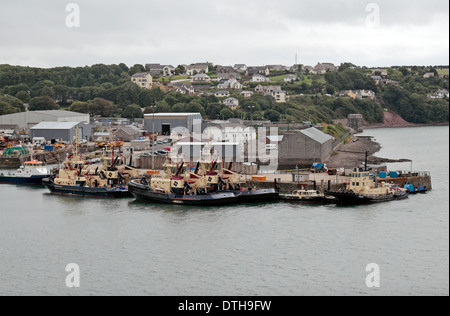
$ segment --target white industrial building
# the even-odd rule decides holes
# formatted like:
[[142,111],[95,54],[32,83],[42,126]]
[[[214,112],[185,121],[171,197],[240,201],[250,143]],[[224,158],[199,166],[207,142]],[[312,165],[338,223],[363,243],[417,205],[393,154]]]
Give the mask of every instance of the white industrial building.
[[73,142],[78,136],[78,140],[84,140],[89,141],[91,140],[92,126],[83,122],[42,122],[31,128],[30,133],[31,138],[45,138],[46,141],[58,140],[62,140],[68,142]]
[[190,132],[195,132],[194,127],[197,126],[200,132],[201,127],[202,123],[202,117],[200,113],[156,113],[154,114],[145,114],[144,122],[145,130],[150,133],[153,133],[153,131],[158,134],[170,136],[172,132],[175,128],[183,128]]
[[90,122],[90,118],[89,114],[85,114],[67,111],[57,110],[50,110],[48,111],[33,111],[17,113],[0,116],[0,125],[12,125],[16,126],[21,130],[30,130],[34,126],[42,122],[82,122],[87,124]]

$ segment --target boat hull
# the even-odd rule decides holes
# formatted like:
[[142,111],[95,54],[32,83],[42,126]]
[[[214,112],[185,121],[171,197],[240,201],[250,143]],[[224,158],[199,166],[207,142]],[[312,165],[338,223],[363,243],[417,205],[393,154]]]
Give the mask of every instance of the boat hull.
[[351,191],[339,191],[337,192],[327,192],[327,195],[334,196],[336,199],[336,204],[344,206],[361,205],[373,204],[392,201],[396,200],[395,194],[388,194],[380,196],[370,196],[357,194]]
[[303,198],[292,196],[285,196],[281,197],[281,199],[287,202],[293,203],[308,204],[325,205],[332,204],[336,204],[336,201],[337,202],[335,198],[323,197],[320,196],[316,197],[301,197]]
[[22,177],[16,177],[0,176],[0,183],[3,184],[12,184],[25,185],[29,185],[42,186],[42,181],[45,179],[50,177],[50,175],[44,175],[40,176]]
[[132,197],[131,193],[127,190],[116,189],[108,188],[97,188],[74,186],[67,186],[57,185],[51,181],[45,179],[42,183],[45,187],[49,189],[52,194],[58,195],[73,196],[78,197],[101,198],[125,198]]
[[230,192],[236,195],[239,203],[253,203],[270,202],[275,201],[279,199],[279,193],[274,189],[256,189],[258,190],[254,190],[232,191],[233,190],[225,191],[220,191],[220,193],[226,193]]
[[230,192],[228,193],[221,193],[205,195],[180,195],[159,193],[153,190],[148,186],[130,182],[129,187],[130,193],[137,199],[143,201],[155,203],[198,206],[207,206],[230,205],[238,202],[238,197],[234,194]]

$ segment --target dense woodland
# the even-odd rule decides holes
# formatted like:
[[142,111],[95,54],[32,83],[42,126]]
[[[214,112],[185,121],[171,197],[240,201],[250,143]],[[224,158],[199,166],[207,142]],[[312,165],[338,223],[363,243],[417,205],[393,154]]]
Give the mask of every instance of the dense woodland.
[[[245,118],[249,119],[291,122],[311,121],[315,123],[331,123],[333,119],[344,118],[351,113],[361,113],[368,122],[374,123],[383,121],[383,110],[386,108],[398,113],[407,121],[415,123],[449,122],[449,99],[428,99],[427,95],[449,87],[448,76],[444,78],[439,77],[423,78],[424,73],[438,71],[432,67],[395,67],[387,69],[389,79],[398,81],[399,85],[377,85],[370,76],[372,69],[356,67],[350,64],[342,64],[338,71],[330,72],[323,75],[310,75],[299,70],[299,75],[302,81],[288,84],[272,82],[267,84],[278,84],[290,94],[291,100],[286,103],[276,103],[273,97],[256,94],[252,98],[244,99],[237,93],[232,93],[240,102],[240,108],[233,110],[221,104],[214,95],[190,96],[172,92],[165,92],[164,84],[159,88],[149,90],[141,89],[129,80],[134,73],[146,71],[141,64],[128,68],[125,64],[113,65],[101,64],[77,68],[63,67],[47,69],[0,65],[0,115],[25,111],[24,103],[29,104],[29,110],[66,109],[105,117],[120,116],[128,118],[140,118],[144,113],[161,112],[198,112],[211,119]],[[336,97],[337,92],[349,89],[361,89],[372,90],[377,93],[377,100],[356,100],[346,97]],[[249,83],[248,88],[254,88],[255,84]]]

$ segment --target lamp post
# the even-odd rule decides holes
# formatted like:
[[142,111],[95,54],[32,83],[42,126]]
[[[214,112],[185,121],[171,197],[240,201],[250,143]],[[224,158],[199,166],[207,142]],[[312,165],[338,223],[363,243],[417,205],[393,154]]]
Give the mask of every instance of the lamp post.
[[253,128],[253,108],[255,108],[255,106],[248,106],[248,107],[251,111],[251,125]]
[[[152,121],[152,148],[154,151],[155,143],[155,138],[154,140],[155,132],[155,113],[156,105],[154,105],[149,107],[153,108],[152,109],[153,114]],[[153,153],[152,156],[152,169],[155,170],[155,157]]]

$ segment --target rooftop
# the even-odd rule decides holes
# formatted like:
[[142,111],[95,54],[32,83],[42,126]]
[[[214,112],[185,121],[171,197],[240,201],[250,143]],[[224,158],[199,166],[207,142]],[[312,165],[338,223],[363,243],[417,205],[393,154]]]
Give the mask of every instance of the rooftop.
[[331,140],[335,139],[331,136],[322,132],[319,130],[313,127],[305,130],[301,131],[301,133],[310,138],[320,143],[321,144],[323,144],[330,140]]
[[33,130],[43,129],[50,130],[64,130],[71,129],[81,123],[79,122],[41,122],[30,129]]

